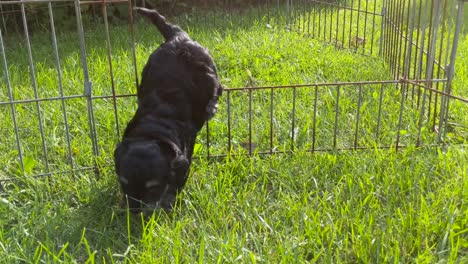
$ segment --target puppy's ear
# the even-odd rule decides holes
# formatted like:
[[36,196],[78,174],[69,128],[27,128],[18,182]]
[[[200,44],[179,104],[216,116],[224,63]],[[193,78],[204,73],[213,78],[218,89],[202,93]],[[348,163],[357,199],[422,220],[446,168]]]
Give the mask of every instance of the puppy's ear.
[[171,181],[177,185],[178,187],[182,187],[185,183],[187,176],[190,164],[185,155],[181,154],[182,153],[177,153],[170,163],[171,171]]

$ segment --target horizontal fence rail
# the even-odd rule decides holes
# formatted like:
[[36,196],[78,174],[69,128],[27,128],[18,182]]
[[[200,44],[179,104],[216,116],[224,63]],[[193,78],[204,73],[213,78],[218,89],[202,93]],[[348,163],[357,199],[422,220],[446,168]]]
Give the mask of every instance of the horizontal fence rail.
[[[452,95],[424,86],[424,81],[403,80],[306,84],[260,87],[243,87],[226,89],[220,109],[214,120],[209,122],[206,128],[201,131],[196,149],[195,158],[217,158],[240,155],[293,153],[297,151],[315,152],[378,149],[400,149],[409,145],[428,146],[438,146],[434,143],[442,130],[433,130],[429,117],[423,117],[422,112],[413,100],[406,100],[408,92],[412,89],[427,91],[427,93],[438,93],[440,97],[467,104],[468,99]],[[27,176],[47,176],[53,174],[62,174],[69,171],[91,170],[95,165],[74,167],[70,164],[68,169],[64,169],[53,172],[42,169]],[[96,103],[112,99],[124,100],[135,97],[135,94],[127,94],[115,98],[111,96],[98,96],[91,99]],[[21,139],[20,144],[34,145],[40,143],[33,139]],[[393,104],[392,111],[383,110],[383,104]],[[100,147],[107,152],[112,152],[112,145]],[[211,131],[225,131],[222,133],[208,133],[208,126]],[[243,102],[251,101],[247,111]],[[433,80],[439,83],[446,83],[446,80]],[[64,135],[69,138],[74,138],[72,133]],[[15,129],[25,132],[21,126]],[[107,163],[98,166],[111,166]],[[398,96],[402,100],[393,100]],[[69,98],[66,100],[76,100],[76,98]],[[414,112],[406,111],[415,108]],[[6,176],[3,180],[12,179]],[[57,102],[64,98],[56,98]],[[81,156],[77,153],[71,156]],[[424,122],[418,122],[422,118]]]
[[[431,1],[403,0],[336,1],[302,0],[272,1],[251,1],[242,8],[233,1],[218,1],[209,12],[203,9],[205,2],[199,0],[196,11],[179,10],[170,16],[171,20],[188,27],[195,21],[201,25],[210,26],[216,31],[261,24],[279,31],[283,30],[321,41],[340,50],[345,49],[361,55],[363,60],[384,60],[394,79],[365,81],[342,81],[261,86],[251,82],[245,87],[228,88],[221,98],[219,111],[200,133],[195,150],[195,158],[220,158],[237,155],[257,155],[286,153],[381,149],[397,150],[409,146],[438,146],[442,144],[464,144],[465,140],[455,137],[468,131],[464,125],[453,121],[451,109],[454,104],[461,109],[468,108],[468,99],[452,94],[451,83],[463,8],[447,0]],[[2,138],[0,146],[0,160],[5,161],[0,170],[0,182],[25,177],[43,177],[58,174],[72,174],[84,171],[94,171],[98,174],[100,168],[112,165],[111,159],[114,146],[136,107],[135,93],[141,68],[151,50],[145,48],[131,8],[136,4],[132,1],[25,0],[0,2],[0,43],[0,131]],[[125,10],[125,21],[110,22],[111,7]],[[31,17],[33,10],[45,11],[45,22],[36,23]],[[98,6],[95,18],[90,18],[82,6]],[[68,16],[68,28],[57,21],[57,17],[63,10]],[[113,33],[114,23],[124,23],[126,30]],[[18,18],[18,28],[5,26],[13,18]],[[106,68],[106,75],[95,75],[96,67]],[[125,55],[116,56],[114,50],[125,50]],[[63,37],[65,31],[70,32],[73,39]],[[247,18],[236,22],[235,16]],[[71,73],[80,68],[79,74]]]

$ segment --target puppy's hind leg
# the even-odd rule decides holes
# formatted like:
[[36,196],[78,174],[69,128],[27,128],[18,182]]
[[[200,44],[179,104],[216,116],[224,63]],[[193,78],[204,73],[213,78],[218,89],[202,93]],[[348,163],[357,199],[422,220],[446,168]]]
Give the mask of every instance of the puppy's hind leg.
[[186,33],[179,26],[171,24],[172,23],[167,22],[165,17],[160,14],[159,13],[156,9],[150,9],[139,7],[135,7],[134,10],[135,10],[140,14],[145,16],[149,18],[152,22],[158,29],[161,33],[167,42],[173,38],[178,35],[184,35],[188,37]]

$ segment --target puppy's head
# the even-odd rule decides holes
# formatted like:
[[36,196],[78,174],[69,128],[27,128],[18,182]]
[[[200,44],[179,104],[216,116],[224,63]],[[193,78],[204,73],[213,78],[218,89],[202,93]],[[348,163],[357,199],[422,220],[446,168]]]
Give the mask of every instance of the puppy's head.
[[173,150],[171,146],[154,140],[146,141],[124,141],[117,146],[114,153],[115,165],[116,172],[119,178],[120,185],[125,197],[128,206],[132,212],[135,212],[159,209],[170,210],[174,205],[177,193],[185,182],[189,166],[187,159],[178,151]]

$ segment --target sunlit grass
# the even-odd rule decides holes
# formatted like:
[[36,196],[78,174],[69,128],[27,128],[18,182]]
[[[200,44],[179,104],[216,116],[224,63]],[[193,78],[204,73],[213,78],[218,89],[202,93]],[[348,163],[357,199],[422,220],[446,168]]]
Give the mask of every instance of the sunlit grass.
[[[270,119],[271,95],[269,89],[252,92],[252,140],[256,145],[255,151],[269,151],[270,125],[274,134],[273,146],[278,150],[289,150],[293,144],[297,152],[293,155],[254,156],[250,158],[240,156],[217,160],[195,159],[189,180],[172,214],[156,213],[149,219],[129,214],[118,206],[120,194],[112,163],[112,151],[118,138],[112,99],[93,99],[93,111],[99,154],[94,158],[88,121],[87,98],[66,99],[64,103],[67,115],[70,147],[67,142],[63,103],[59,100],[39,103],[50,172],[93,166],[95,162],[100,166],[99,176],[90,170],[71,173],[60,173],[40,178],[22,177],[10,105],[0,106],[0,178],[20,176],[20,180],[4,182],[0,195],[0,263],[179,263],[206,262],[276,263],[280,262],[361,263],[417,262],[424,263],[465,263],[468,254],[466,193],[467,185],[467,154],[464,146],[450,147],[444,152],[434,148],[414,148],[420,115],[411,100],[405,101],[399,142],[410,147],[401,151],[372,149],[380,145],[393,145],[396,139],[401,93],[394,85],[361,85],[320,87],[317,91],[317,107],[314,109],[315,86],[293,89],[274,91],[274,119]],[[229,88],[251,86],[378,80],[392,79],[388,68],[382,60],[359,55],[347,50],[339,50],[261,19],[231,17],[225,20],[218,16],[216,27],[201,17],[183,25],[194,38],[210,49],[216,62],[222,82]],[[14,105],[26,175],[47,172],[36,103]],[[109,96],[112,92],[103,27],[85,23],[85,30],[89,74],[95,96]],[[110,32],[115,89],[117,94],[135,93],[135,80],[128,25],[113,25]],[[52,46],[48,34],[34,34],[31,39],[39,99],[61,96]],[[78,34],[63,31],[58,37],[64,96],[84,95],[84,88]],[[19,36],[5,40],[14,100],[34,99],[28,67],[27,56],[23,38]],[[246,152],[241,145],[249,140],[249,93],[240,91],[230,94],[231,142],[235,153]],[[222,98],[219,112],[210,124],[210,155],[228,153],[227,98],[226,92]],[[144,21],[139,21],[135,28],[136,56],[139,75],[148,55],[161,41],[160,35]],[[466,142],[466,104],[452,102],[449,136],[459,143]],[[372,148],[366,151],[304,153],[312,148],[314,132],[313,116],[316,111],[315,149],[333,149],[338,88],[340,92],[336,140],[336,148],[353,148],[355,143],[359,88],[361,92],[357,145]],[[454,92],[466,97],[468,84],[465,72],[468,46],[466,35],[460,43]],[[117,103],[120,133],[136,108],[135,98],[119,98]],[[198,137],[197,156],[207,156],[206,129]],[[0,75],[0,102],[8,101],[8,92],[3,71]],[[423,125],[421,136],[424,143],[435,142],[435,133]],[[380,96],[383,101],[379,132],[376,136]],[[293,101],[295,100],[295,130],[291,128]]]

